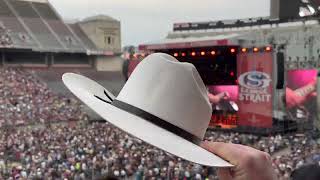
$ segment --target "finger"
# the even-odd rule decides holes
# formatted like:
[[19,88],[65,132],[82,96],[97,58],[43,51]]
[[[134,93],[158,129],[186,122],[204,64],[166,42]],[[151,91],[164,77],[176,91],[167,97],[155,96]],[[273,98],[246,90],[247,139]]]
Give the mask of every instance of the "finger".
[[226,168],[219,168],[217,174],[219,178],[219,180],[232,180],[232,175],[231,177],[230,169]]
[[[239,162],[237,162],[239,158],[240,157],[241,157],[242,148],[234,144],[225,143],[217,142],[203,142],[202,144],[201,142],[201,147],[202,147],[211,152],[215,154],[228,161],[232,164],[234,165],[238,165]],[[237,148],[235,151],[235,146],[237,146]]]
[[225,96],[225,92],[222,92],[217,95],[220,97],[224,97]]

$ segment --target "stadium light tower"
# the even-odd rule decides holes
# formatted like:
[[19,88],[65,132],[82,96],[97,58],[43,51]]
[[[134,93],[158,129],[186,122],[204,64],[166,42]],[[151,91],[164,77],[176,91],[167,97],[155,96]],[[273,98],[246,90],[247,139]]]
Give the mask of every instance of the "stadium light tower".
[[271,0],[270,5],[271,3],[270,13],[270,17],[273,19],[287,19],[298,18],[299,16],[299,9],[301,4],[301,0]]

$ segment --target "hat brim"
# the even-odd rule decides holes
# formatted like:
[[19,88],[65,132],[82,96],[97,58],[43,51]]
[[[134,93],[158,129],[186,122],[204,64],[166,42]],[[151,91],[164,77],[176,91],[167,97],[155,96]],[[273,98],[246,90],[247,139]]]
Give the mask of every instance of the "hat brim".
[[201,165],[219,167],[232,167],[233,165],[214,154],[193,143],[186,140],[137,116],[120,109],[110,104],[103,102],[94,96],[105,97],[104,90],[110,94],[112,94],[102,86],[89,78],[73,73],[67,73],[63,75],[62,79],[67,88],[76,96],[99,115],[107,121],[131,135],[144,141],[149,144],[159,148],[169,153],[177,156],[181,158]]

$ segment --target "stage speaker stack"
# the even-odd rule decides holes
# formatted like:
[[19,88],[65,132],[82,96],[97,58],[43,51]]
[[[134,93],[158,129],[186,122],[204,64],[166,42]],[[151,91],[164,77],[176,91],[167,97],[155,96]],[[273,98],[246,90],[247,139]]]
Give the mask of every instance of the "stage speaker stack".
[[276,59],[277,67],[277,79],[276,88],[279,89],[284,89],[285,79],[285,60],[284,53],[282,52],[278,52],[276,56],[277,60]]

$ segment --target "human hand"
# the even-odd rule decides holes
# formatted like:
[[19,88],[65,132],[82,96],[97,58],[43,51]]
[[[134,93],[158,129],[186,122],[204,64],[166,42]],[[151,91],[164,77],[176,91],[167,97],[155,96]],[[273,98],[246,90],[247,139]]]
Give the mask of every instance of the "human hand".
[[233,144],[216,142],[203,142],[201,145],[202,147],[228,161],[236,167],[230,168],[218,168],[218,175],[220,180],[276,180],[277,178],[274,169],[273,169],[270,155],[264,152],[245,146],[237,144]]
[[224,99],[222,100],[226,100],[230,99],[230,94],[227,92],[222,92],[217,95],[220,99],[220,100]]
[[214,104],[218,104],[218,103],[222,101],[220,100],[227,100],[231,97],[230,96],[228,92],[222,92],[216,95],[214,95],[210,93],[208,95],[210,102]]
[[305,95],[298,94],[298,93],[289,88],[286,88],[286,105],[289,109],[290,108],[298,106],[303,105],[303,102],[304,103],[310,99],[312,99],[316,97],[317,96],[317,92],[312,92]]

